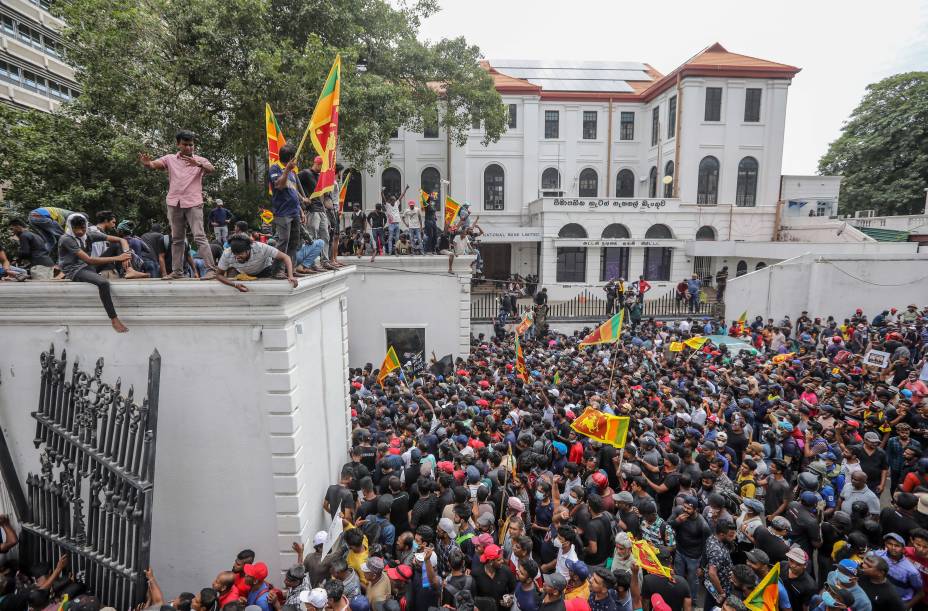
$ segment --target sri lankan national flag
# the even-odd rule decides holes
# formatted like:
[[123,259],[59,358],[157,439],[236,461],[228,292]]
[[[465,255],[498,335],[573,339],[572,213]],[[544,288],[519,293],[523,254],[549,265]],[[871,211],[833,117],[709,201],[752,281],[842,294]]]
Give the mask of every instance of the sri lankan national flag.
[[400,362],[394,349],[391,345],[387,352],[384,360],[381,366],[377,379],[378,384],[382,384],[383,380],[393,371],[400,368]]
[[427,192],[420,188],[420,205],[423,211],[428,207],[430,195]]
[[335,178],[336,153],[338,132],[338,117],[340,101],[340,80],[341,62],[339,53],[336,58],[323,87],[309,123],[308,129],[313,147],[318,155],[322,158],[322,164],[314,192],[309,196],[313,198],[319,197],[334,190]]
[[444,217],[444,227],[447,228],[453,225],[457,217],[461,207],[458,203],[449,196],[447,196],[446,199]]
[[737,321],[738,329],[738,335],[743,335],[745,332],[745,327],[747,319],[747,311],[745,310],[739,317]]
[[780,566],[778,562],[773,567],[743,602],[746,607],[751,611],[777,611],[778,608],[779,590],[778,582]]
[[644,570],[650,573],[663,576],[669,579],[673,576],[670,568],[663,565],[658,558],[657,551],[653,544],[643,539],[636,539],[630,535],[632,542],[632,555],[636,563]]
[[[268,167],[270,167],[279,161],[279,150],[286,144],[286,140],[273,113],[269,103],[266,103],[266,115],[265,119],[266,127],[266,134],[268,154]],[[272,187],[268,185],[269,195]]]
[[519,340],[518,335],[515,335],[515,354],[516,352],[515,366],[516,376],[527,383],[528,379],[524,356]]
[[571,429],[578,433],[596,441],[612,445],[621,449],[625,444],[630,420],[629,417],[611,415],[602,412],[592,407],[587,407],[584,412],[571,423]]
[[343,212],[347,193],[347,186],[349,181],[351,177],[351,173],[348,173],[345,178],[340,188],[338,197],[339,213]]
[[621,333],[624,317],[624,307],[620,312],[608,320],[581,341],[579,345],[581,347],[592,345],[608,343],[613,343],[619,340]]
[[521,321],[517,326],[515,331],[517,335],[521,335],[525,333],[532,325],[533,321],[528,312],[523,317]]

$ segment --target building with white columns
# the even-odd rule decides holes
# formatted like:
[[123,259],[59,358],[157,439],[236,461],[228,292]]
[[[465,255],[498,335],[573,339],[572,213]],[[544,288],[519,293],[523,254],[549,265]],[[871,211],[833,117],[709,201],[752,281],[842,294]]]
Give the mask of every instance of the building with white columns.
[[[484,147],[482,127],[474,125],[465,146],[450,144],[443,130],[397,132],[387,164],[349,183],[348,200],[370,210],[379,201],[381,187],[398,194],[408,183],[413,199],[419,188],[448,190],[458,201],[466,202],[486,233],[480,242],[486,277],[536,274],[554,296],[573,296],[579,287],[600,284],[613,277],[636,278],[642,274],[653,283],[674,282],[695,272],[706,278],[726,264],[731,274],[782,260],[774,242],[780,222],[781,170],[788,86],[800,68],[730,52],[716,42],[665,75],[646,63],[606,61],[485,60],[484,64],[509,110],[509,128],[498,141]],[[739,257],[737,245],[742,241],[768,245],[750,250],[751,257]]]

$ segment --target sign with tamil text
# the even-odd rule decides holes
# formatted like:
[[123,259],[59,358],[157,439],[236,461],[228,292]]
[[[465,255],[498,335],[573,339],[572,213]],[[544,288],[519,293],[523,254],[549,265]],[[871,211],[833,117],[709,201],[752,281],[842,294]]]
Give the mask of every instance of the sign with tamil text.
[[673,247],[682,246],[683,240],[663,240],[619,239],[596,239],[574,238],[554,238],[555,246],[566,247]]

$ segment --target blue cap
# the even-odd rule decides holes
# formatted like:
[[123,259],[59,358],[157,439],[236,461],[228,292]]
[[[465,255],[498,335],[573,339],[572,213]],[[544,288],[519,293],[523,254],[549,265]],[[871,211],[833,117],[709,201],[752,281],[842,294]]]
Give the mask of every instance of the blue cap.
[[478,469],[473,465],[469,465],[466,469],[466,476],[469,483],[476,483],[480,477],[480,473]]
[[792,432],[794,427],[793,426],[790,422],[784,421],[779,421],[778,424],[779,427],[791,433]]
[[817,493],[806,490],[800,495],[800,499],[802,503],[809,505],[814,505],[818,503],[820,497]]
[[509,418],[505,418],[503,421],[503,424],[511,426],[514,424],[513,420]]
[[453,441],[457,443],[466,444],[468,440],[467,436],[460,434],[455,436],[454,435]]
[[838,563],[838,567],[840,571],[848,575],[856,577],[859,563],[851,559],[844,559]]
[[575,561],[568,559],[566,562],[567,569],[572,573],[583,580],[589,579],[589,569],[585,562],[579,560]]
[[371,607],[368,599],[363,595],[359,594],[354,597],[350,600],[350,607],[351,611],[369,611]]
[[833,452],[829,451],[822,454],[822,458],[825,459],[835,461],[837,460],[837,457]]
[[552,443],[553,448],[562,455],[566,455],[568,450],[567,445],[562,442],[557,441]]
[[685,434],[688,436],[698,437],[702,437],[702,434],[698,429],[690,427],[685,428]]

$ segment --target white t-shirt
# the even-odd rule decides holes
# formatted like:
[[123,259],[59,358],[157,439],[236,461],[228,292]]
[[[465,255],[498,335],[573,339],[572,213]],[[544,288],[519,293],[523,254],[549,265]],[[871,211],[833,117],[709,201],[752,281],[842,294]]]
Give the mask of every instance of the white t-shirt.
[[396,205],[384,202],[384,210],[386,214],[388,224],[400,223],[400,217],[399,212]]
[[562,575],[565,579],[569,579],[569,572],[566,564],[567,560],[577,561],[578,557],[574,545],[571,545],[569,552],[565,553],[564,552],[559,539],[554,539],[553,545],[558,548],[558,553],[555,570]]
[[253,242],[251,246],[251,255],[249,259],[243,263],[236,260],[230,248],[225,249],[217,265],[220,270],[225,271],[230,268],[234,268],[243,273],[254,276],[258,274],[272,264],[280,250],[261,242]]

